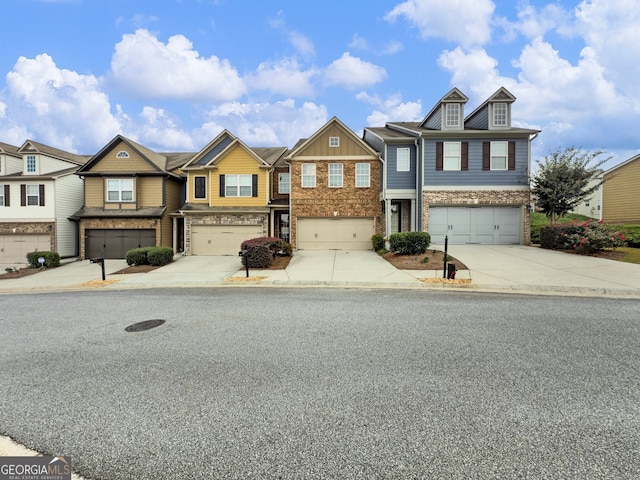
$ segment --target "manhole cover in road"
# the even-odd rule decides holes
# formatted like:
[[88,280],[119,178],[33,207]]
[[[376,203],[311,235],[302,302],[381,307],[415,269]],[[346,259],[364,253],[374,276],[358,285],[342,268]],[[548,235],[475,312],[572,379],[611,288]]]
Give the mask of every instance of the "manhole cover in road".
[[165,320],[157,319],[149,320],[136,323],[129,326],[124,329],[128,332],[136,332],[148,330],[159,326],[165,323]]

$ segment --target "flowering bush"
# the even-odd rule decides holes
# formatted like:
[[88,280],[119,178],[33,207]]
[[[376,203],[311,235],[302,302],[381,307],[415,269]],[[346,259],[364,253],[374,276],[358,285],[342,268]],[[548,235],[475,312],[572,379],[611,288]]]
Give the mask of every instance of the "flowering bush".
[[614,227],[601,222],[593,222],[589,221],[581,224],[574,223],[580,228],[572,233],[562,234],[565,248],[574,250],[580,254],[588,254],[611,248],[621,247],[626,245],[625,236]]

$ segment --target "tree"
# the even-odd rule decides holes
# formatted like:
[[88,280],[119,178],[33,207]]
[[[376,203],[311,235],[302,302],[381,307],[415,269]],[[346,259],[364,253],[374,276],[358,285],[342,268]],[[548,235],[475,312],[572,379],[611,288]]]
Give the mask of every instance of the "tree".
[[590,152],[572,147],[562,150],[558,150],[546,156],[542,162],[538,162],[539,166],[538,170],[532,178],[532,193],[535,197],[537,204],[550,220],[551,225],[555,223],[556,219],[564,215],[575,208],[580,202],[590,197],[600,186],[603,182],[602,178],[597,178],[602,174],[601,166],[611,158],[597,159],[605,152],[599,151]]

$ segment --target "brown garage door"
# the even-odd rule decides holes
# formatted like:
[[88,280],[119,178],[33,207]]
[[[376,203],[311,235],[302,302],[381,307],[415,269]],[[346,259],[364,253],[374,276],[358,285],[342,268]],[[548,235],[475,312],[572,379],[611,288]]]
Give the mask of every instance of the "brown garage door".
[[8,234],[6,235],[0,235],[0,264],[27,264],[26,256],[28,253],[36,251],[51,251],[50,235],[22,234]]
[[152,229],[89,229],[85,231],[85,256],[88,258],[99,257],[104,250],[105,258],[116,259],[121,259],[126,257],[126,252],[132,249],[136,248],[152,246],[156,245],[156,231]]
[[370,218],[354,218],[337,217],[333,218],[297,218],[297,248],[309,250],[369,250],[373,249],[371,238],[374,233],[374,220]]
[[256,225],[231,225],[227,226],[219,225],[193,225],[191,233],[191,254],[196,255],[238,255],[241,243],[246,240],[263,236],[262,226]]

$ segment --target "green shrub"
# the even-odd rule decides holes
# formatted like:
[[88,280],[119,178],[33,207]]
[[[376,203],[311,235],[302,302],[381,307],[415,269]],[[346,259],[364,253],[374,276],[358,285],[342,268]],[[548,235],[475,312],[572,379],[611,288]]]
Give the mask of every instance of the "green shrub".
[[390,236],[390,250],[402,255],[417,255],[425,252],[429,246],[431,240],[430,235],[426,232],[402,232],[400,233],[395,233]]
[[147,256],[147,252],[149,248],[156,248],[154,247],[145,247],[141,248],[136,248],[129,250],[126,254],[126,263],[131,266],[132,265],[147,265],[148,263]]
[[251,268],[259,268],[257,269],[268,268],[273,263],[274,255],[270,248],[265,245],[255,245],[247,249],[247,254],[242,257],[242,264],[246,266],[247,265]]
[[247,251],[246,255],[242,257],[242,264],[246,266],[247,259],[250,268],[267,268],[272,264],[274,259],[277,255],[286,256],[291,256],[292,252],[292,245],[276,237],[258,237],[241,242],[240,250]]
[[627,241],[627,246],[634,248],[640,248],[640,225],[618,225],[617,227],[622,231],[625,237],[626,243]]
[[[45,251],[37,251],[28,253],[26,257],[28,263],[31,268],[40,268],[41,266],[48,268],[52,268],[60,266],[60,257],[57,252]],[[39,258],[44,258],[44,264],[40,265]]]
[[384,237],[380,234],[374,234],[371,238],[373,245],[373,250],[377,252],[384,249],[385,247],[385,242]]
[[567,247],[566,235],[572,235],[581,231],[580,227],[573,223],[569,223],[567,224],[560,224],[548,225],[540,229],[540,245],[542,248],[553,249],[566,249]]
[[575,222],[571,224],[553,225],[541,229],[541,244],[542,248],[575,250],[578,254],[588,254],[611,248],[621,247],[626,245],[625,236],[615,225],[608,225],[601,222],[586,221],[581,223]]
[[155,266],[163,266],[168,264],[173,261],[174,253],[173,249],[169,247],[148,247],[146,256],[148,264]]

